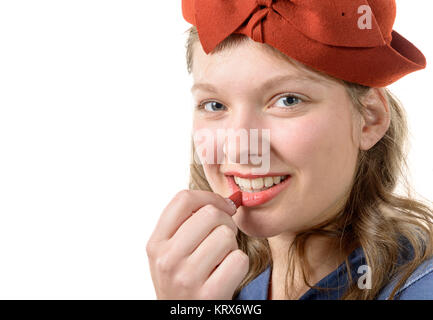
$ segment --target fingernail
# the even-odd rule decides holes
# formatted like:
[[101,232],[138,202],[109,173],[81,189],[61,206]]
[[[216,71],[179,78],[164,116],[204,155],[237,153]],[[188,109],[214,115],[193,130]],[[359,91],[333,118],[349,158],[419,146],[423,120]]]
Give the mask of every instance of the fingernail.
[[236,205],[232,200],[228,198],[224,198],[227,203],[231,206],[232,206],[233,210],[234,213],[237,209]]

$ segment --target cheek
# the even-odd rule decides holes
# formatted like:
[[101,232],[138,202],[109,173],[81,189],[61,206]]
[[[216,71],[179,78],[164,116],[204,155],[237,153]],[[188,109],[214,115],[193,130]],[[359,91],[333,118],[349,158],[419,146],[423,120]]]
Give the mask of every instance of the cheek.
[[283,129],[277,129],[272,131],[273,136],[272,141],[275,147],[295,173],[299,173],[302,183],[307,184],[314,184],[318,187],[323,188],[321,192],[330,187],[330,184],[339,184],[345,181],[344,174],[353,172],[354,161],[356,158],[356,150],[352,141],[352,132],[349,114],[342,116],[335,113],[317,112],[307,116],[295,119]]
[[193,129],[192,133],[194,138],[194,147],[195,151],[193,160],[198,164],[202,164],[206,179],[213,191],[220,191],[220,193],[224,181],[219,180],[218,166],[224,156],[222,147],[218,145],[218,141],[217,128],[213,128],[206,124],[195,121],[193,125]]
[[200,122],[194,121],[192,134],[193,134],[194,143],[195,151],[195,155],[204,166],[211,166],[217,164],[221,161],[223,155],[221,146],[218,145],[222,143],[218,137],[217,128],[213,128]]

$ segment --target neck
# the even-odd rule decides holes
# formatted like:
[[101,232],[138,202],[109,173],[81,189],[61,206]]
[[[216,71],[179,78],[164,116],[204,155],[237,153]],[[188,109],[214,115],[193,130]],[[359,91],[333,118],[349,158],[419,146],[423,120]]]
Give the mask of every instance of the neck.
[[[302,296],[310,288],[305,284],[301,268],[303,264],[309,274],[307,278],[310,285],[314,285],[324,277],[336,269],[345,259],[345,255],[341,253],[335,242],[328,238],[321,236],[310,236],[305,244],[304,259],[300,259],[295,253],[294,259],[295,265],[294,271],[289,265],[288,256],[288,250],[294,239],[295,234],[282,234],[267,239],[271,250],[273,264],[270,284],[269,285],[269,299],[296,299]],[[285,293],[285,275],[289,268],[287,282],[290,298]],[[293,275],[293,284],[290,280]],[[303,260],[308,263],[302,263]]]

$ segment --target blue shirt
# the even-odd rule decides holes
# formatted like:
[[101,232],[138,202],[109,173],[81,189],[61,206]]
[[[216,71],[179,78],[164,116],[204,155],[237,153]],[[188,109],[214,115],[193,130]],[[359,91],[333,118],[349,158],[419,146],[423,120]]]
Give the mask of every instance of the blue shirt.
[[[433,257],[423,262],[411,275],[404,284],[397,292],[394,299],[407,300],[416,300],[420,299],[427,300],[433,300]],[[348,286],[348,278],[346,265],[344,261],[338,268],[319,281],[316,286],[336,289],[324,290],[319,290],[311,288],[301,296],[299,300],[336,300],[341,298]],[[269,265],[265,270],[254,279],[246,285],[233,300],[268,300],[268,289],[271,272],[271,268]],[[358,267],[366,264],[365,256],[362,247],[359,247],[348,256],[352,278],[355,282],[366,272],[361,269],[358,274]],[[395,277],[392,281],[381,290],[376,299],[381,300],[387,299],[398,281],[399,277]]]

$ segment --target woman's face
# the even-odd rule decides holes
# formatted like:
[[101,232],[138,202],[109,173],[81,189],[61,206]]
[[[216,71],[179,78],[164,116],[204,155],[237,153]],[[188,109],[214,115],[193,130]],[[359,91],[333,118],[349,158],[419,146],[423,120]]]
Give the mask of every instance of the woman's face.
[[[297,68],[289,62],[271,53],[260,43],[249,41],[216,54],[206,55],[199,43],[195,44],[192,73],[194,82],[192,93],[196,105],[203,104],[201,109],[194,109],[193,132],[207,128],[216,138],[218,129],[223,130],[229,129],[242,130],[258,129],[260,139],[263,128],[270,130],[269,148],[269,160],[269,172],[290,175],[288,183],[274,198],[262,204],[253,206],[241,206],[233,217],[240,230],[250,236],[270,237],[284,233],[291,234],[320,222],[334,214],[350,189],[359,148],[359,127],[356,114],[344,86],[314,72]],[[225,158],[221,162],[206,163],[203,154],[199,154],[208,181],[213,191],[226,197],[233,193],[226,173],[250,174],[257,165],[250,163],[240,163],[240,155],[251,151],[248,145],[241,146],[226,139],[225,152],[233,149],[237,157],[229,162],[227,154],[223,153],[223,143],[215,144],[214,154],[222,153]],[[276,77],[287,77],[269,85],[263,85]]]

